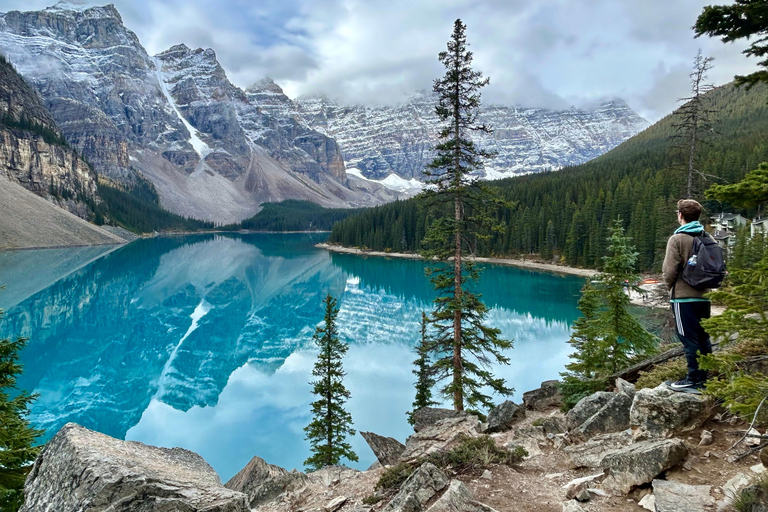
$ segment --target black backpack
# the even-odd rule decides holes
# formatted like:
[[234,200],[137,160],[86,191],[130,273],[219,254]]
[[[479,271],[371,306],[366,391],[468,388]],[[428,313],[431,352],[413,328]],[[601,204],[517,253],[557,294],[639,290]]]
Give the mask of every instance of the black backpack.
[[694,288],[699,289],[706,289],[719,288],[726,274],[726,267],[723,250],[714,239],[703,233],[699,235],[690,235],[694,237],[691,255],[682,265],[682,280]]

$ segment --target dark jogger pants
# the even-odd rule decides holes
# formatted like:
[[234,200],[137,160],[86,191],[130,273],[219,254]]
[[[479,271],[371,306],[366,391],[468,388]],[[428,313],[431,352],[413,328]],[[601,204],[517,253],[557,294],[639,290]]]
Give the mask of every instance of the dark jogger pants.
[[683,345],[688,367],[688,378],[694,382],[702,382],[706,380],[707,372],[699,369],[697,358],[699,353],[703,354],[710,354],[712,350],[709,336],[701,326],[701,320],[710,317],[711,305],[709,301],[698,301],[694,302],[672,303],[672,307],[676,325],[676,333]]

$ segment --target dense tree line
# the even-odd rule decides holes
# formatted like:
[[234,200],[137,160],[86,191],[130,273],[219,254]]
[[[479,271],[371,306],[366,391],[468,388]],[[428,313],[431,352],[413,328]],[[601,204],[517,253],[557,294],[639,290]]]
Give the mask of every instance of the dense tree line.
[[[504,229],[494,234],[490,240],[477,242],[477,252],[481,255],[498,256],[538,254],[548,257],[554,255],[567,265],[601,267],[611,220],[620,217],[624,219],[626,232],[632,239],[638,253],[638,268],[643,271],[660,268],[667,238],[675,226],[676,201],[683,195],[687,175],[675,164],[671,150],[676,114],[673,113],[608,153],[587,163],[558,171],[512,178],[492,183],[515,207],[497,209],[497,218],[504,223]],[[712,113],[713,132],[708,144],[700,148],[699,167],[703,173],[720,177],[723,183],[735,182],[768,158],[768,86],[760,84],[748,90],[730,84],[708,92]],[[416,198],[366,210],[334,225],[330,239],[332,243],[381,250],[414,252],[422,249],[421,242],[434,215],[422,207],[422,199]],[[753,214],[752,210],[739,210],[728,204],[700,198],[708,213],[724,210]]]
[[308,201],[290,199],[275,203],[264,203],[260,212],[256,215],[237,224],[226,226],[222,229],[233,230],[244,229],[258,231],[329,231],[334,223],[360,212],[360,209],[329,209]]
[[106,223],[123,227],[137,233],[150,233],[156,231],[194,231],[215,228],[214,223],[183,217],[169,212],[160,207],[158,195],[152,183],[140,178],[130,186],[125,187],[99,179],[98,194],[103,201],[95,206],[95,223],[101,225]]

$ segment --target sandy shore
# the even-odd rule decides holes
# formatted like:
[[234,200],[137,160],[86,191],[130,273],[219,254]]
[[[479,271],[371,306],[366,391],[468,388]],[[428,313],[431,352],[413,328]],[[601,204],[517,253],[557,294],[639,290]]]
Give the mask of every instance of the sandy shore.
[[[531,270],[573,275],[584,277],[591,277],[598,273],[595,270],[570,267],[566,266],[514,259],[492,258],[482,258],[478,257],[471,260],[478,262],[512,266]],[[365,251],[355,248],[351,248],[324,243],[320,243],[315,246],[321,248],[335,252],[353,254],[366,256],[389,257],[411,259],[423,259],[420,255],[411,253],[402,253],[371,251]]]

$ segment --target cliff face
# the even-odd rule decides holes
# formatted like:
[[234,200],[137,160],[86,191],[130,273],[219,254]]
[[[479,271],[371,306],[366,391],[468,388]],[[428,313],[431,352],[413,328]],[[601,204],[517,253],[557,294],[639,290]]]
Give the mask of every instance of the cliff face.
[[0,158],[0,172],[11,181],[17,182],[27,189],[85,219],[92,215],[92,205],[98,201],[95,173],[73,150],[63,145],[62,135],[53,118],[44,106],[39,96],[7,62],[0,62]]
[[[647,127],[648,123],[621,100],[615,99],[587,109],[553,110],[497,105],[484,105],[479,120],[493,127],[493,133],[473,136],[479,146],[497,155],[486,164],[485,177],[489,179],[504,178],[518,174],[560,169],[565,166],[580,164],[600,155]],[[436,144],[441,124],[434,111],[436,100],[432,94],[420,92],[401,105],[379,107],[339,105],[324,98],[305,98],[296,101],[294,111],[310,127],[334,138],[342,148],[342,155],[348,167],[357,167],[366,178],[383,179],[393,173],[404,179],[421,179],[423,169],[435,157],[432,149]]]
[[276,120],[264,115],[250,100],[246,93],[230,83],[213,50],[177,45],[155,56],[149,56],[134,33],[124,26],[115,6],[83,8],[69,4],[59,4],[41,11],[0,13],[0,48],[40,94],[69,142],[102,174],[121,182],[131,182],[139,171],[155,184],[162,206],[174,213],[224,223],[237,221],[257,213],[262,202],[295,198],[335,207],[373,205],[398,198],[398,194],[379,185],[347,180],[339,147],[332,139],[294,120]]

